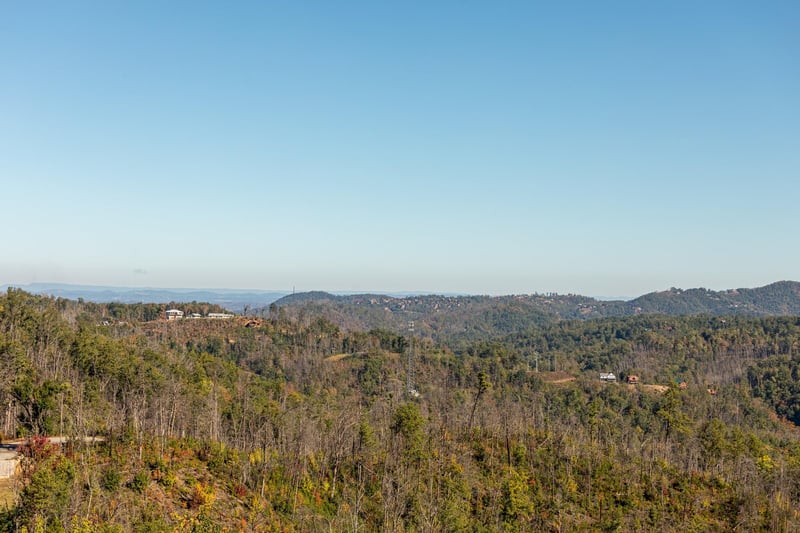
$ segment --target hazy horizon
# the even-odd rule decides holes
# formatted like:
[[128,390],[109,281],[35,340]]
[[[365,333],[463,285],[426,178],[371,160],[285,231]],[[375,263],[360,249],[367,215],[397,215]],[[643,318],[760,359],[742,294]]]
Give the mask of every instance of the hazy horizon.
[[[628,301],[646,294],[665,291],[675,288],[683,290],[697,289],[701,288],[716,291],[722,291],[734,289],[751,289],[765,286],[736,286],[717,288],[704,286],[682,287],[674,285],[631,295],[614,295],[590,294],[571,291],[532,291],[524,293],[481,293],[441,291],[399,290],[368,289],[361,291],[353,291],[322,288],[310,288],[306,289],[292,288],[288,289],[262,288],[191,287],[151,286],[129,286],[77,284],[54,282],[35,282],[26,284],[20,283],[2,283],[0,287],[12,287],[34,289],[41,287],[43,292],[48,288],[61,288],[74,291],[83,290],[90,292],[117,291],[157,291],[181,293],[202,292],[270,294],[290,295],[295,293],[322,292],[338,295],[373,294],[399,297],[421,295],[470,296],[503,296],[519,294],[542,294],[555,293],[563,295],[572,294],[588,297],[603,301]],[[775,280],[765,285],[779,282],[793,280]]]
[[335,294],[419,294],[482,295],[497,296],[519,294],[545,294],[549,293],[581,295],[603,300],[618,299],[629,300],[648,293],[667,291],[673,288],[684,290],[704,288],[715,291],[761,287],[783,281],[796,281],[789,278],[781,278],[753,284],[692,284],[686,285],[671,283],[661,286],[648,288],[639,292],[630,294],[594,293],[571,289],[567,286],[558,289],[540,288],[523,291],[513,291],[509,292],[495,291],[446,290],[407,288],[393,288],[389,289],[372,287],[358,289],[318,286],[302,287],[298,286],[282,287],[268,287],[209,285],[124,284],[60,281],[3,281],[0,286],[22,287],[39,285],[46,286],[54,286],[85,287],[95,289],[107,288],[112,289],[195,291],[219,291],[293,293],[320,291]]

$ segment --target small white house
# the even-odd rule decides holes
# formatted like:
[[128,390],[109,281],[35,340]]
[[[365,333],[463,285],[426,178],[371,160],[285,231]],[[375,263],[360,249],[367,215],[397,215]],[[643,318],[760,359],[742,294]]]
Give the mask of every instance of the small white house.
[[207,317],[210,319],[228,319],[233,318],[234,314],[220,313],[208,313]]
[[614,382],[618,381],[614,373],[600,373],[600,379],[601,381],[610,382]]
[[166,320],[173,320],[182,319],[184,316],[184,312],[180,310],[176,309],[170,309],[165,311],[165,316]]

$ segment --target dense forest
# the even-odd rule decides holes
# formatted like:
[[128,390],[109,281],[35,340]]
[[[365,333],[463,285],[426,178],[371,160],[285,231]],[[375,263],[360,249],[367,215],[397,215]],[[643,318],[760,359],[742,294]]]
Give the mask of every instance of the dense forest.
[[[7,505],[0,518],[0,531],[150,532],[179,531],[794,531],[800,529],[800,357],[800,318],[793,316],[671,316],[652,314],[568,319],[530,313],[531,319],[519,320],[513,306],[502,311],[484,308],[486,320],[469,335],[436,337],[418,325],[413,333],[391,321],[381,327],[347,329],[305,306],[301,312],[276,305],[255,319],[163,321],[163,306],[88,303],[43,297],[10,288],[0,299],[0,398],[3,439],[25,438],[18,474],[2,487]],[[217,311],[208,304],[174,304],[187,312]],[[620,382],[600,382],[599,372],[615,372]],[[49,443],[44,435],[66,436],[66,444]]]

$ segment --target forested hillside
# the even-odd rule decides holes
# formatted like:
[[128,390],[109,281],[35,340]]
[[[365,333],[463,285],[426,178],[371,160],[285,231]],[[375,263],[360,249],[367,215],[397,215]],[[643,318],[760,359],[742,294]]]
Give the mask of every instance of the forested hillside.
[[[800,526],[800,434],[797,429],[800,326],[798,317],[673,317],[649,315],[552,322],[543,318],[514,323],[488,306],[484,330],[450,344],[382,329],[347,330],[308,310],[296,318],[277,305],[260,320],[138,320],[136,306],[115,308],[120,319],[109,320],[112,307],[34,296],[13,288],[0,297],[0,397],[4,438],[60,434],[74,439],[63,447],[33,439],[24,448],[22,467],[9,493],[14,503],[0,518],[3,531],[675,531],[796,531]],[[599,371],[640,377],[639,385],[600,382]],[[408,354],[413,362],[415,395],[407,393]],[[84,436],[102,437],[101,443],[82,442]]]
[[363,330],[384,328],[399,332],[407,329],[409,321],[414,321],[416,330],[421,334],[442,342],[483,339],[488,336],[517,331],[563,320],[576,319],[586,320],[609,317],[634,316],[643,314],[735,316],[775,316],[800,314],[800,283],[785,281],[754,289],[740,289],[716,292],[705,289],[674,289],[648,294],[630,301],[604,301],[577,295],[541,294],[502,296],[448,296],[426,295],[401,298],[371,294],[339,296],[317,291],[286,296],[270,306],[254,312],[264,315],[282,308],[287,315],[300,320],[310,316],[322,316],[343,328]]
[[762,316],[777,315],[800,315],[800,282],[782,281],[758,288],[750,289],[732,289],[725,291],[713,291],[705,289],[692,289],[686,290],[676,289],[644,295],[630,302],[640,312],[680,315],[693,314]]

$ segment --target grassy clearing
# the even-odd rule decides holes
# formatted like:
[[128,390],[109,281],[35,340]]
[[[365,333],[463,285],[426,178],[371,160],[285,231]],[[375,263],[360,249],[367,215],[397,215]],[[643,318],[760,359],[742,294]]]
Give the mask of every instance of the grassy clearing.
[[346,353],[342,353],[340,354],[336,354],[325,358],[324,361],[329,362],[335,362],[340,361],[353,355],[354,354]]
[[8,509],[13,507],[15,500],[15,494],[13,486],[13,480],[9,479],[0,479],[0,510]]

